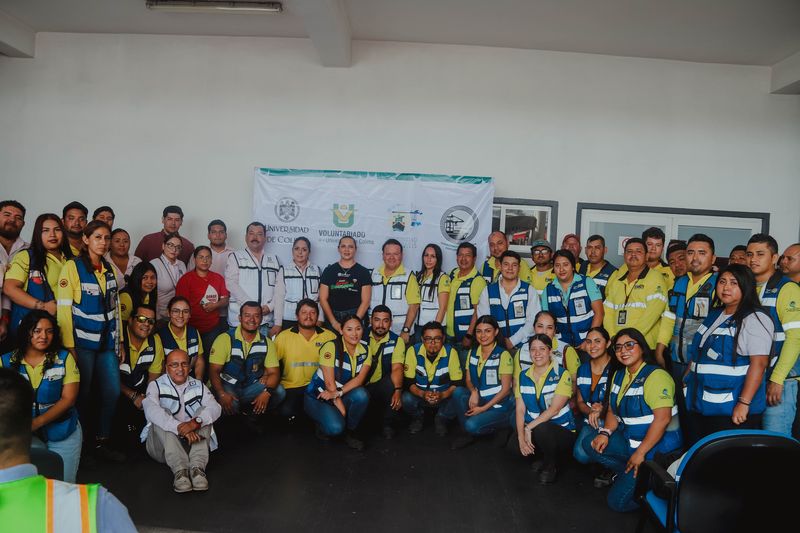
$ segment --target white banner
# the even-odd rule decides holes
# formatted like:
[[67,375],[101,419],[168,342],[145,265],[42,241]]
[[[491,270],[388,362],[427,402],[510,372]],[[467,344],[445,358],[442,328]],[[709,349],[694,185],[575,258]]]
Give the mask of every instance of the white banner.
[[445,269],[455,268],[455,250],[460,242],[470,241],[478,248],[478,267],[487,254],[487,239],[491,230],[494,189],[492,178],[482,177],[256,168],[255,172],[253,217],[267,226],[267,252],[278,255],[283,265],[291,263],[291,247],[295,237],[304,236],[311,241],[311,262],[323,268],[339,259],[337,245],[341,236],[350,235],[358,242],[357,261],[369,269],[382,263],[381,246],[388,238],[395,238],[403,244],[405,266],[415,271],[420,268],[422,252],[427,244],[434,243],[442,247]]

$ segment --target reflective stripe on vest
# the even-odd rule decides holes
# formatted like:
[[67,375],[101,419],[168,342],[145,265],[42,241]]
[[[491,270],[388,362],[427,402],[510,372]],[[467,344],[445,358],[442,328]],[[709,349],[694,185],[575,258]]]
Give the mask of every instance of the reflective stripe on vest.
[[85,485],[76,485],[49,479],[46,482],[46,495],[47,531],[55,533],[73,533],[78,532],[87,533],[96,532],[97,486],[92,487]]
[[[476,273],[476,276],[462,280],[454,295],[453,310],[454,331],[456,340],[460,342],[465,334],[468,330],[474,310],[471,297],[471,285],[474,279],[478,277]],[[451,284],[457,276],[459,269],[457,268],[450,273]]]
[[183,392],[182,397],[179,397],[177,389],[167,374],[162,374],[156,381],[159,394],[159,404],[174,416],[178,414],[182,400],[185,413],[192,418],[202,405],[204,394],[202,382],[193,378],[188,378],[187,385]]
[[[420,283],[420,304],[419,313],[417,319],[417,324],[421,326],[431,321],[435,320],[440,308],[438,294],[439,282],[443,276],[448,276],[444,273],[440,273],[439,277],[435,281],[431,280],[425,283]],[[445,326],[446,317],[440,322]]]
[[[750,366],[749,357],[736,355],[734,344],[736,333],[736,323],[731,315],[721,324],[702,343],[702,337],[721,314],[722,309],[714,309],[695,334],[693,341],[695,348],[690,366],[691,370],[686,378],[686,401],[687,409],[708,416],[731,416],[745,383],[745,378]],[[751,400],[749,410],[750,414],[760,414],[766,409],[765,381],[763,377],[756,393]]]
[[495,282],[489,285],[487,289],[490,308],[490,314],[497,320],[503,334],[507,338],[513,336],[525,323],[528,304],[529,283],[520,280],[520,284],[516,291],[509,296],[508,301],[508,306],[504,308],[502,304],[499,282]]
[[602,403],[605,396],[608,373],[610,363],[605,366],[601,376],[593,391],[591,387],[592,383],[592,377],[591,362],[587,361],[579,366],[576,376],[576,385],[584,402],[590,406],[595,403]]
[[224,333],[230,337],[231,343],[231,352],[229,361],[225,363],[220,376],[223,380],[232,385],[236,385],[240,383],[244,386],[254,383],[261,378],[264,372],[264,363],[268,350],[268,346],[271,341],[263,337],[259,341],[252,344],[245,360],[243,344],[241,340],[237,339],[235,334],[236,328],[230,328],[228,332]]
[[[262,305],[271,300],[273,296],[280,265],[278,258],[273,255],[262,254],[260,263],[256,263],[255,259],[250,253],[248,249],[234,251],[229,257],[233,257],[238,269],[239,279],[238,284],[247,295],[249,300],[256,301]],[[243,302],[239,302],[231,295],[228,314],[230,324],[238,324],[238,319],[240,307]],[[272,324],[274,315],[272,311],[262,317],[262,324]]]
[[[773,344],[767,376],[769,378],[780,355],[785,339],[785,332],[776,308],[778,296],[782,287],[788,283],[794,283],[780,272],[776,272],[767,282],[760,295],[760,302],[772,319],[774,325]],[[794,366],[788,373],[787,378],[800,376],[800,356]]]
[[[200,335],[196,328],[187,325],[185,330],[186,346],[186,351],[189,355],[190,361],[194,361],[199,352],[199,343]],[[167,325],[158,332],[161,340],[164,351],[165,357],[174,350],[179,349],[178,342]]]
[[578,269],[578,273],[587,277],[591,277],[600,291],[602,299],[605,299],[605,289],[612,274],[617,270],[615,266],[608,262],[606,262],[602,268],[594,276],[590,276],[588,272],[590,265],[589,261],[585,261],[580,264]]
[[79,304],[73,303],[72,308],[75,343],[76,347],[96,351],[116,349],[117,337],[117,318],[116,314],[117,302],[116,278],[111,267],[103,260],[106,270],[105,274],[106,290],[104,294],[93,271],[88,271],[83,260],[79,258],[74,260],[81,285],[81,300]]
[[[352,368],[350,355],[344,349],[340,341],[333,342],[335,349],[333,365],[335,383],[337,388],[341,388],[358,374],[369,357],[368,344],[362,340],[356,348],[357,353],[356,358],[356,365],[355,369]],[[321,392],[326,390],[323,370],[319,366],[307,390]],[[359,346],[364,349],[359,350]]]
[[383,283],[383,276],[376,267],[371,274],[372,288],[370,309],[374,309],[378,305],[384,304],[392,311],[392,324],[391,329],[395,334],[400,334],[405,322],[409,306],[406,297],[406,292],[409,281],[413,273],[408,271],[401,274],[395,274],[388,279],[386,284]]
[[301,273],[296,264],[293,263],[284,269],[285,301],[283,317],[283,321],[294,321],[297,319],[296,312],[296,305],[300,300],[308,298],[316,302],[319,300],[320,270],[318,266],[312,264],[308,264],[304,273]]
[[437,392],[446,390],[452,385],[449,370],[451,351],[447,344],[441,349],[446,353],[438,359],[437,364],[434,370],[433,376],[429,376],[426,363],[428,360],[426,356],[421,353],[423,347],[422,343],[418,343],[413,346],[416,361],[415,372],[415,383],[420,389]]
[[591,306],[592,302],[587,292],[585,278],[581,276],[569,287],[567,307],[563,306],[562,294],[557,286],[558,280],[554,280],[546,286],[545,291],[549,311],[556,317],[556,328],[559,336],[565,343],[575,346],[580,345],[585,338],[591,326],[594,313]]
[[[622,384],[627,370],[623,369],[618,371],[614,374],[609,400],[609,404],[613,412],[623,424],[622,429],[631,450],[636,450],[644,439],[647,432],[654,418],[653,411],[644,400],[644,385],[648,377],[660,367],[656,365],[649,365],[642,362],[644,366],[628,386],[621,399],[619,399]],[[679,447],[681,443],[680,430],[676,423],[671,423],[658,443],[645,456],[650,459],[658,451],[671,451]],[[677,417],[677,407],[673,401],[672,416]],[[672,421],[676,422],[677,418]]]
[[131,368],[131,346],[127,326],[123,331],[123,343],[125,350],[125,357],[124,362],[119,365],[122,382],[128,387],[142,393],[146,391],[147,381],[150,366],[155,358],[155,335],[149,336],[147,340],[147,346],[144,350],[140,352],[135,366]]
[[[471,350],[468,356],[470,380],[472,384],[478,391],[481,402],[481,406],[486,403],[502,390],[502,385],[499,371],[499,367],[501,363],[501,357],[505,350],[502,346],[496,345],[483,365],[482,372],[478,375],[478,366],[480,363],[481,355],[479,355],[480,347]],[[497,409],[508,407],[512,400],[510,395],[491,407]],[[494,379],[490,383],[488,379],[490,370]]]
[[[27,284],[25,288],[26,293],[34,298],[43,302],[48,302],[56,299],[48,282],[45,271],[34,270],[30,268],[32,256],[30,249],[20,250],[20,253],[27,253],[29,268],[27,279]],[[11,313],[9,324],[12,334],[16,332],[23,318],[33,310],[12,302]],[[45,257],[45,266],[47,260]]]
[[[696,332],[710,312],[711,306],[715,293],[715,289],[718,273],[713,273],[691,298],[687,299],[689,276],[684,275],[676,279],[674,286],[669,292],[668,307],[663,314],[675,320],[670,349],[672,360],[684,364],[688,363],[690,350]],[[703,298],[707,299],[704,306],[697,307],[697,300]]]
[[[551,404],[561,376],[564,369],[554,364],[545,377],[542,388],[537,397],[537,384],[529,375],[528,371],[519,372],[519,389],[522,400],[525,406],[525,423],[531,422],[540,416]],[[570,430],[575,430],[574,419],[568,401],[565,406],[548,421]]]

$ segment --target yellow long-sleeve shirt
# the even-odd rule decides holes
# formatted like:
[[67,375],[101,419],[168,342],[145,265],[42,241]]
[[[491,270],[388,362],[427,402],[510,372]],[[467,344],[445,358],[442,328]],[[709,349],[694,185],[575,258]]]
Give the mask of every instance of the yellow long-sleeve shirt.
[[785,339],[778,359],[770,377],[770,381],[782,385],[788,374],[794,366],[800,354],[800,285],[793,283],[788,283],[783,286],[778,294],[776,302],[776,310],[785,334]]
[[605,312],[603,323],[604,327],[612,336],[622,329],[630,327],[638,329],[645,337],[650,347],[655,348],[659,331],[659,323],[663,312],[667,304],[667,293],[666,280],[660,272],[645,268],[638,278],[631,282],[627,281],[627,274],[618,276],[619,272],[610,278],[606,289]]

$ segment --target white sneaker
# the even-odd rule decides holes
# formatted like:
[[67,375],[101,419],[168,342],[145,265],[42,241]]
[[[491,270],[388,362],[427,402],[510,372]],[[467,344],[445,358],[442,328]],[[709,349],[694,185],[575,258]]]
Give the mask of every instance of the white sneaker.
[[203,491],[208,490],[208,486],[209,487],[206,475],[203,469],[195,466],[196,467],[191,467],[191,483],[193,490],[198,491]]
[[173,487],[175,492],[179,493],[183,493],[188,492],[192,490],[192,483],[189,478],[189,474],[188,470],[184,469],[176,472],[174,476]]

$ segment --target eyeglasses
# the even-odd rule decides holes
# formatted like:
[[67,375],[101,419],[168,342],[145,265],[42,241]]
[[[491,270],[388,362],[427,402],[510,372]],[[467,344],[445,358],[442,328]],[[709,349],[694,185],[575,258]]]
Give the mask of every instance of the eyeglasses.
[[543,249],[545,250],[534,250],[532,251],[532,255],[536,256],[537,255],[545,255],[550,253],[550,250],[549,250]]
[[170,310],[170,314],[180,315],[179,314],[185,315],[189,315],[190,313],[190,309],[180,309],[174,308]]
[[628,351],[632,350],[635,346],[639,344],[638,342],[632,340],[624,343],[614,345],[614,348],[615,352],[622,352],[623,350]]
[[142,315],[136,315],[132,317],[139,323],[142,324],[146,323],[150,325],[154,325],[157,321],[153,318]]
[[434,342],[438,343],[443,341],[443,337],[441,336],[432,337],[428,336],[426,336],[422,338],[424,342],[429,342],[434,343]]
[[176,244],[168,242],[166,244],[165,242],[165,247],[175,250],[180,250],[182,249],[182,245],[180,244]]
[[191,365],[190,364],[189,362],[175,362],[165,365],[168,367],[173,369],[182,368],[187,368]]

